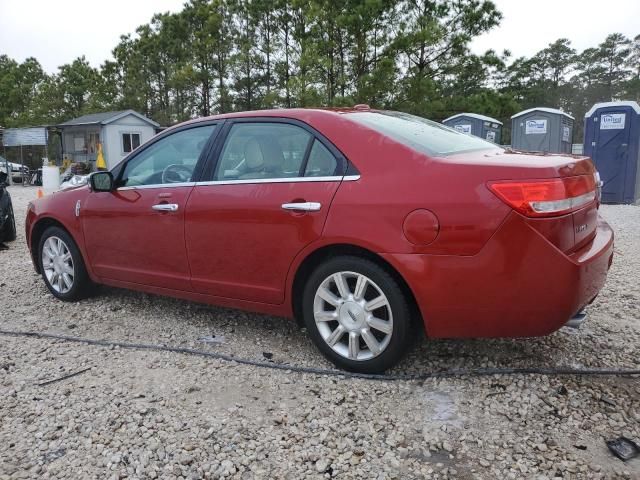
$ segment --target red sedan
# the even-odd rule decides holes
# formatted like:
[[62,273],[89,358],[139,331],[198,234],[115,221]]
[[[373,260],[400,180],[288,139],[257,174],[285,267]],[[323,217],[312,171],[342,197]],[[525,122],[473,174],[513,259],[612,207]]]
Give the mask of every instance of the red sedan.
[[235,113],[196,120],[170,128],[133,152],[111,171],[92,174],[89,184],[33,201],[27,213],[26,232],[33,262],[52,294],[62,300],[79,300],[97,283],[299,319],[325,357],[341,367],[360,372],[382,372],[395,364],[408,349],[415,325],[424,327],[427,337],[514,337],[546,335],[567,324],[579,324],[584,309],[602,289],[613,255],[613,230],[598,216],[599,184],[592,161],[585,157],[515,153],[416,116],[361,107],[334,111],[303,109]]

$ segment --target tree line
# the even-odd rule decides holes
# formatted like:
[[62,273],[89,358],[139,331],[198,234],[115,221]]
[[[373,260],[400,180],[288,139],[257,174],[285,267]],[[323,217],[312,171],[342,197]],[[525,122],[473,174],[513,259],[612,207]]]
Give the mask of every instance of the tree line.
[[508,136],[511,115],[523,109],[539,106],[561,108],[576,117],[576,134],[582,136],[582,118],[593,103],[615,99],[640,100],[640,34],[632,40],[618,33],[608,35],[600,44],[577,53],[568,39],[560,38],[530,58],[515,58],[500,45],[480,55],[470,52],[470,41],[500,24],[502,17],[493,2],[485,0],[204,0],[189,0],[180,12],[157,14],[133,33],[123,36],[113,50],[113,58],[94,69],[83,56],[58,68],[56,73],[47,75],[34,57],[21,63],[0,54],[0,125],[7,127],[56,123],[90,112],[132,108],[167,126],[193,117],[233,111],[283,107],[350,106],[359,103],[413,113],[439,121],[451,115],[467,111],[488,115],[504,121]]

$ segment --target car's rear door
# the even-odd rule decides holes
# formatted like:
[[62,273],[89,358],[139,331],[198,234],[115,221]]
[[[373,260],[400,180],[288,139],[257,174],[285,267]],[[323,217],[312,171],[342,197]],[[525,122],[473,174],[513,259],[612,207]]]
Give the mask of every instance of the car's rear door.
[[82,224],[89,260],[95,273],[101,278],[191,292],[190,271],[185,248],[184,221],[187,202],[207,155],[211,151],[216,124],[211,123],[184,127],[160,138],[128,159],[117,175],[118,188],[111,192],[92,192],[78,209]]
[[187,204],[185,223],[187,253],[192,271],[192,283],[196,291],[215,296],[274,304],[283,303],[287,272],[294,258],[303,248],[321,235],[330,204],[346,170],[346,160],[327,140],[304,124],[282,119],[244,119],[227,122],[212,163],[208,168],[206,181],[197,182]]

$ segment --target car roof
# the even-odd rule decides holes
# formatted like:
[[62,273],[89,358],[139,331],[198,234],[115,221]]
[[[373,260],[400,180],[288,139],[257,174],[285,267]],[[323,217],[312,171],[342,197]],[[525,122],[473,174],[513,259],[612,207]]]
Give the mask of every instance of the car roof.
[[[364,110],[351,107],[314,107],[312,108],[281,108],[267,109],[247,111],[233,112],[215,115],[207,117],[201,117],[200,120],[209,120],[226,118],[259,117],[277,117],[298,118],[316,114],[319,115],[332,115],[360,111]],[[369,108],[367,111],[371,111]]]
[[339,116],[346,113],[367,111],[376,112],[379,110],[348,107],[318,107],[314,108],[282,108],[232,112],[197,118],[180,123],[166,129],[171,130],[178,127],[186,125],[218,120],[253,117],[267,117],[295,119],[306,122],[311,121],[315,118],[319,118],[331,116]]

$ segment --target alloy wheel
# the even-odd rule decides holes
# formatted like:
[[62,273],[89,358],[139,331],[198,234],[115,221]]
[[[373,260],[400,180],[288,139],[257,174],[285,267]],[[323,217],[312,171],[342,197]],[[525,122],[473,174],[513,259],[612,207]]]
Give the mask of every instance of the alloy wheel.
[[322,338],[333,351],[345,358],[357,361],[365,361],[380,355],[388,347],[393,331],[393,316],[388,298],[376,283],[366,276],[357,272],[343,271],[332,274],[321,283],[316,292],[313,307],[315,323]]
[[66,243],[61,238],[54,236],[50,236],[44,243],[42,251],[42,263],[45,275],[49,283],[54,290],[59,293],[64,294],[70,291],[73,286],[74,280],[74,267],[72,255]]

